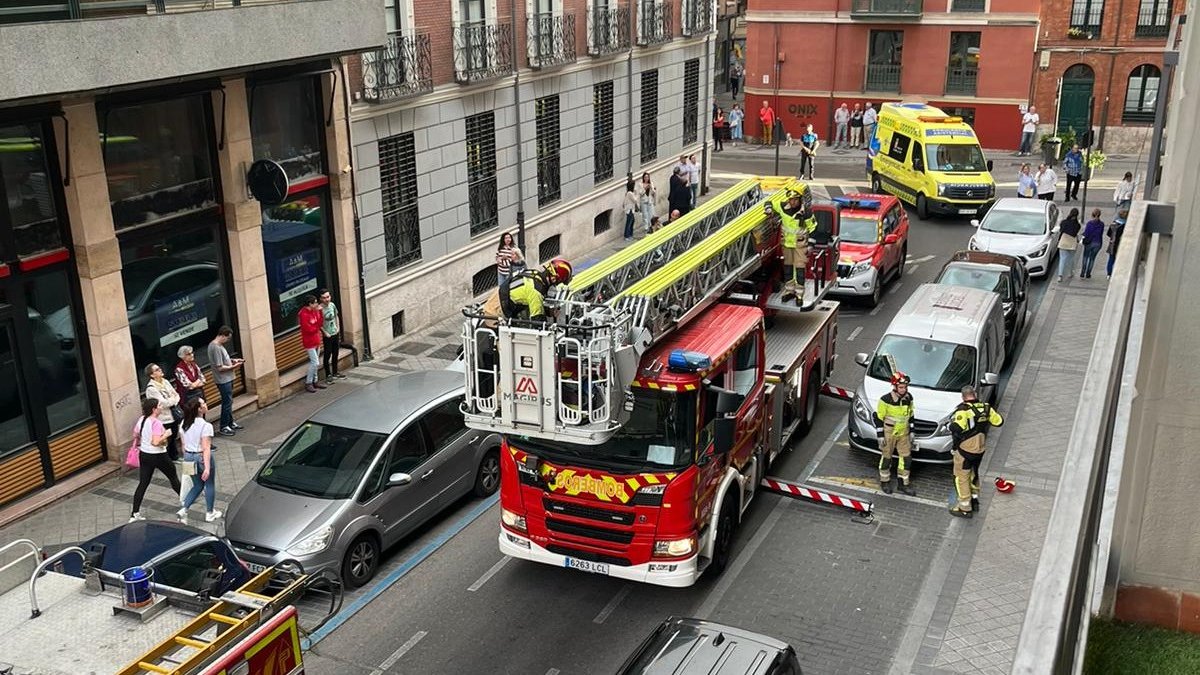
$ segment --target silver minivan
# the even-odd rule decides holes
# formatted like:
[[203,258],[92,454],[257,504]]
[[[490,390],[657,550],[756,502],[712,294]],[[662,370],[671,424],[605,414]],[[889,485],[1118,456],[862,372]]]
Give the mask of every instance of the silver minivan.
[[482,498],[493,494],[499,486],[499,436],[467,429],[459,407],[465,393],[462,374],[445,370],[401,374],[365,386],[324,407],[292,432],[269,457],[254,477],[233,499],[227,513],[226,535],[237,553],[254,571],[287,560],[297,560],[307,573],[329,568],[339,572],[347,586],[357,587],[369,581],[379,567],[381,552],[471,491]]
[[994,400],[1001,369],[1006,360],[1005,327],[1001,298],[994,292],[974,288],[941,284],[924,284],[915,291],[893,319],[873,353],[858,353],[854,360],[867,371],[855,394],[848,419],[849,441],[853,448],[879,454],[874,417],[878,400],[891,389],[890,379],[894,368],[910,376],[909,390],[914,399],[915,415],[912,425],[913,457],[918,461],[945,463],[952,461],[949,421],[954,408],[962,401],[961,390],[966,385],[976,386],[981,400]]

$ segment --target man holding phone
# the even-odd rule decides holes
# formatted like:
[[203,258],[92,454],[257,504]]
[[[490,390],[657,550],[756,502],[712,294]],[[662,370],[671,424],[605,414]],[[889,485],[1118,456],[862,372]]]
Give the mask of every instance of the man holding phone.
[[233,331],[229,326],[221,326],[213,340],[208,346],[208,356],[214,380],[220,394],[221,404],[220,422],[218,433],[223,436],[232,436],[243,427],[234,421],[232,412],[233,400],[232,392],[236,369],[244,363],[243,359],[231,359],[225,345],[232,339]]

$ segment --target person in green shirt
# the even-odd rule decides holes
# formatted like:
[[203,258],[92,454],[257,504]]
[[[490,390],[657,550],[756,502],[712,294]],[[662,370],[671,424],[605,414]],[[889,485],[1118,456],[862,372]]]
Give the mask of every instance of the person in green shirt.
[[335,378],[343,380],[346,376],[338,372],[338,355],[340,347],[340,339],[341,327],[340,316],[337,306],[332,300],[331,294],[328,289],[322,289],[317,293],[323,317],[323,321],[321,329],[323,356],[323,364],[326,384],[332,384]]

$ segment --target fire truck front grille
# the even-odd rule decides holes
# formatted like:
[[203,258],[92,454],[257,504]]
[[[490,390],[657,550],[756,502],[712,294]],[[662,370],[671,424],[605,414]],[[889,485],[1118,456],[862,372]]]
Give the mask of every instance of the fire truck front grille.
[[544,496],[543,503],[546,512],[599,521],[610,524],[623,525],[632,525],[634,521],[634,513],[600,508],[552,499]]
[[631,566],[630,561],[624,558],[609,555],[599,554],[558,545],[552,545],[546,547],[550,552],[592,562],[604,563],[621,566]]
[[553,531],[584,538],[596,539],[621,544],[630,544],[633,539],[633,532],[612,530],[547,518],[546,523],[547,528]]

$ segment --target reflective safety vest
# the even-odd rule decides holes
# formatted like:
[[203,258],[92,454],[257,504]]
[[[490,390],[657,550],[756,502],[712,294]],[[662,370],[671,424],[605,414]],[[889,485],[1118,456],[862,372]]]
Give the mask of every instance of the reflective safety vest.
[[523,313],[521,309],[527,309],[530,318],[544,315],[544,296],[548,286],[536,271],[526,271],[510,279],[500,287],[500,298],[503,311],[507,318],[514,318]]
[[950,425],[950,429],[953,439],[953,445],[955,449],[979,455],[985,451],[986,433],[993,427],[1001,426],[1004,421],[1002,416],[987,403],[978,401],[960,403],[954,411]]
[[907,392],[897,400],[895,392],[888,392],[882,396],[877,405],[876,415],[882,422],[885,429],[891,427],[891,433],[896,436],[906,436],[909,432],[910,423],[914,415],[914,405],[912,395]]
[[808,246],[808,235],[816,229],[817,223],[815,218],[810,215],[803,222],[803,227],[801,227],[802,207],[793,212],[786,206],[781,209],[781,231],[784,247],[794,249]]

